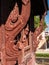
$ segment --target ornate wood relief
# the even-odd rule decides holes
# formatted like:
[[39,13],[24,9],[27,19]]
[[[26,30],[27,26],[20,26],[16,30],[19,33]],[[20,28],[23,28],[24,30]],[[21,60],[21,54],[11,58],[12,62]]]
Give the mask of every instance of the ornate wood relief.
[[[19,8],[17,4],[17,2],[15,5],[13,9],[9,15],[5,24],[6,25],[2,24],[0,27],[0,64],[3,65],[35,65],[35,61],[33,61],[34,59],[34,54],[31,53],[33,52],[31,51],[36,50],[38,43],[37,39],[37,35],[39,35],[43,27],[42,23],[43,25],[43,20],[41,20],[40,27],[36,29],[34,33],[33,32],[33,36],[30,34],[29,29],[29,25],[26,26],[28,20],[30,15],[30,11],[31,5],[30,4],[30,0],[22,0],[22,7],[21,14],[19,14]],[[20,37],[17,35],[20,34]],[[14,38],[17,37],[16,39]],[[32,40],[31,38],[32,36]]]

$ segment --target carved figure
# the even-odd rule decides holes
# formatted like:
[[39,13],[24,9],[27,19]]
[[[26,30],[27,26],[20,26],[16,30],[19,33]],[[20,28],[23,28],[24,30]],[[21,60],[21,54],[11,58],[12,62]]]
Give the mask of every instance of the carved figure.
[[[29,31],[29,25],[27,23],[28,20],[30,15],[30,11],[31,5],[30,4],[30,0],[22,0],[22,7],[21,14],[19,14],[19,9],[17,3],[15,5],[13,9],[9,15],[5,24],[4,26],[3,23],[0,27],[0,53],[1,65],[35,65],[35,61],[34,58],[35,58],[32,53],[34,49],[34,53],[38,44],[37,39],[37,35],[39,35],[42,29],[43,24],[42,26],[43,22],[41,19],[41,25],[40,23],[41,26],[35,30],[35,31],[32,36]],[[19,38],[15,39],[15,37],[17,37],[20,32],[20,38],[18,39]]]

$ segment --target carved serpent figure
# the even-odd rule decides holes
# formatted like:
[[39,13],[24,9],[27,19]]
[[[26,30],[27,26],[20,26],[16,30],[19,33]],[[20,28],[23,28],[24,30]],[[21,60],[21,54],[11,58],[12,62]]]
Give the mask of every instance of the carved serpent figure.
[[[28,58],[31,58],[31,62],[32,62],[32,64],[31,63],[28,63],[26,64],[26,62],[24,64],[20,64],[19,63],[17,64],[18,60],[19,60],[20,63],[21,60],[19,59],[19,56],[22,56],[20,55],[20,52],[22,50],[24,51],[23,47],[24,47],[23,44],[25,45],[25,44],[27,45],[26,43],[28,42],[29,43],[28,41],[27,42],[26,41],[25,42],[23,42],[26,39],[26,36],[27,34],[26,34],[27,28],[25,29],[25,33],[26,35],[23,36],[24,33],[23,33],[24,31],[23,30],[26,25],[30,15],[30,11],[31,9],[30,8],[31,8],[30,0],[22,0],[22,10],[21,10],[21,13],[19,13],[19,8],[17,2],[15,3],[15,5],[12,11],[11,12],[8,17],[6,22],[5,25],[2,24],[0,27],[0,51],[1,51],[1,58],[0,59],[1,59],[1,65],[36,65],[33,63],[33,61],[35,58],[32,59],[32,57],[31,56],[34,56],[31,54],[31,55],[29,55],[29,57],[26,57],[27,59],[26,61],[28,61]],[[33,33],[32,39],[33,41],[30,42],[34,44],[32,44],[32,48],[33,48],[32,50],[34,50],[34,53],[38,45],[37,37],[41,33],[43,27],[43,18],[41,21],[39,28],[36,29],[35,32]],[[16,42],[15,37],[17,37],[18,34],[21,33],[21,36],[24,37],[24,40],[23,41],[21,40],[21,42],[19,42],[20,40],[18,40],[18,42]],[[27,49],[28,48],[27,51],[29,50],[29,52],[31,47],[28,45]],[[27,40],[29,40],[28,38]],[[19,45],[18,43],[20,43]],[[20,46],[20,44],[22,45]],[[20,47],[21,47],[21,50]],[[17,43],[15,44],[15,43]],[[22,43],[24,43],[22,44]],[[28,27],[28,26],[27,26]],[[27,32],[28,33],[28,32]],[[22,33],[23,33],[23,34]],[[21,46],[22,46],[22,47]],[[25,48],[26,49],[26,48]],[[32,52],[31,52],[32,53]],[[21,57],[20,58],[21,58]],[[30,59],[29,60],[30,60]]]
[[[22,0],[22,7],[21,14],[19,14],[19,8],[17,4],[17,2],[15,5],[13,9],[9,15],[5,24],[6,25],[2,25],[1,28],[2,33],[1,31],[2,35],[2,41],[4,41],[0,43],[2,43],[1,54],[1,64],[4,65],[14,65],[18,62],[15,61],[18,61],[19,51],[18,45],[17,42],[15,46],[14,42],[15,44],[15,39],[14,41],[15,38],[21,31],[25,26],[26,25],[30,15],[30,0]],[[3,31],[2,32],[2,30],[3,30]],[[3,43],[4,43],[5,44],[3,44]],[[4,48],[3,46],[4,45]],[[3,54],[4,54],[4,55],[3,56]],[[10,60],[11,60],[11,61],[10,62]]]

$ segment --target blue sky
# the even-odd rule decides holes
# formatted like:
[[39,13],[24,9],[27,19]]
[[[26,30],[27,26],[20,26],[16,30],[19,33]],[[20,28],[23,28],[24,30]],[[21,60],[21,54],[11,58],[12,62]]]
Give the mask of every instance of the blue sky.
[[46,23],[48,27],[46,30],[47,32],[49,29],[49,11],[47,11],[47,14],[45,18]]
[[46,14],[45,20],[48,26],[49,24],[49,11],[47,11],[47,16]]
[[[45,20],[48,26],[49,26],[49,11],[47,11],[47,16],[46,14]],[[49,6],[49,0],[48,1],[48,8]]]
[[49,5],[49,0],[48,1],[48,7]]
[[[46,23],[48,27],[47,29],[46,27],[46,31],[49,31],[49,11],[47,11],[47,14],[45,18]],[[48,1],[48,8],[49,6],[49,0]]]

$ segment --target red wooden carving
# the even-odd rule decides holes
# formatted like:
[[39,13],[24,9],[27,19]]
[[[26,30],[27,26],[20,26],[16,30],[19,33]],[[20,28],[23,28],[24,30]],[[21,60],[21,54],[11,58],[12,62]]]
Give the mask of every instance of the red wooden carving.
[[[0,27],[0,51],[1,53],[0,53],[1,65],[15,65],[17,62],[18,61],[18,63],[19,63],[18,58],[20,54],[19,45],[18,42],[16,43],[16,41],[14,40],[17,35],[22,31],[22,29],[25,27],[26,24],[27,24],[28,19],[30,15],[30,0],[22,0],[23,4],[22,4],[22,11],[21,11],[21,14],[19,14],[19,9],[17,3],[15,5],[12,11],[11,12],[8,17],[5,25],[1,25],[1,27]],[[16,43],[16,45],[14,43]],[[27,14],[27,13],[29,13]],[[19,64],[18,64],[19,65]]]
[[[3,65],[35,65],[35,58],[33,52],[32,54],[33,48],[35,51],[38,44],[37,39],[37,35],[39,35],[41,31],[42,27],[42,25],[38,28],[37,28],[33,34],[32,39],[33,40],[32,42],[30,38],[31,38],[30,32],[29,34],[28,34],[29,30],[29,26],[27,24],[26,28],[24,28],[27,23],[28,20],[30,15],[30,6],[31,8],[30,4],[30,0],[22,0],[23,4],[22,5],[22,10],[20,15],[19,13],[19,9],[17,3],[15,5],[13,9],[9,15],[8,17],[5,25],[2,24],[0,27],[0,64]],[[19,41],[15,40],[15,36],[16,38],[19,33],[21,34],[19,39],[17,40]],[[41,23],[43,22],[42,20]],[[28,35],[28,38],[27,36]],[[37,46],[34,46],[35,45]]]

